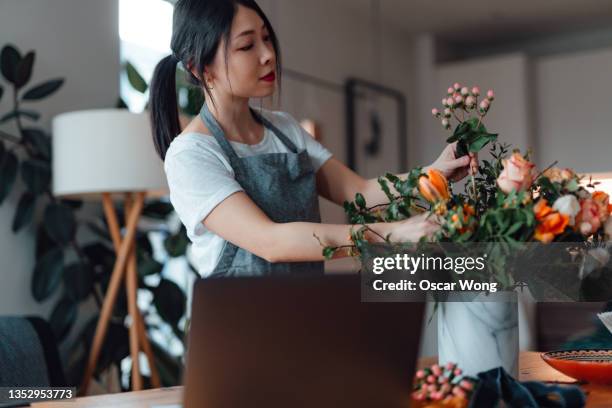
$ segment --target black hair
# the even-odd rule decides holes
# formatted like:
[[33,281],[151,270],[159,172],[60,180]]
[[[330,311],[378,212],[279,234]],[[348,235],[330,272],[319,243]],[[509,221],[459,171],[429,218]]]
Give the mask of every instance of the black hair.
[[[268,19],[255,0],[178,0],[174,8],[171,46],[172,54],[162,59],[156,66],[150,86],[150,100],[149,105],[154,144],[160,157],[164,160],[168,148],[171,142],[181,132],[176,91],[176,69],[179,61],[186,67],[195,68],[196,72],[203,73],[206,66],[213,62],[221,40],[226,39],[226,69],[227,67],[227,51],[232,23],[239,4],[253,10],[259,15],[268,31],[276,56],[276,68],[278,85],[280,86],[281,70],[280,50],[277,37]],[[206,90],[210,94],[203,82],[204,78],[197,78],[189,69],[185,69],[188,82]]]

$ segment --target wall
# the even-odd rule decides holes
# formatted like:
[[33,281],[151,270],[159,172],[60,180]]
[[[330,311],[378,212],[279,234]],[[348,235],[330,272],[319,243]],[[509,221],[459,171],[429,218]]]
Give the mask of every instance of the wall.
[[609,120],[612,115],[612,48],[602,49],[536,58],[534,64],[537,117],[537,138],[538,164],[543,168],[558,159],[561,167],[571,167],[580,172],[605,172],[612,171],[612,167],[610,142],[612,138],[612,133]]
[[[39,125],[49,130],[52,117],[58,113],[75,110],[115,106],[118,95],[119,59],[118,21],[117,0],[57,0],[51,1],[29,0],[2,0],[0,7],[0,37],[3,45],[9,43],[16,45],[24,55],[29,50],[37,51],[31,85],[53,78],[62,77],[66,79],[64,86],[54,95],[40,102],[33,103],[29,106],[42,114]],[[12,233],[11,226],[17,202],[23,190],[23,186],[19,178],[12,193],[0,208],[0,257],[2,264],[0,271],[0,314],[38,314],[47,317],[51,310],[52,300],[42,304],[35,302],[30,293],[31,274],[34,266],[34,231],[32,227],[21,230],[17,235]],[[6,92],[0,103],[0,112],[5,113],[12,107],[10,93]],[[2,125],[2,129],[13,132],[12,126]]]

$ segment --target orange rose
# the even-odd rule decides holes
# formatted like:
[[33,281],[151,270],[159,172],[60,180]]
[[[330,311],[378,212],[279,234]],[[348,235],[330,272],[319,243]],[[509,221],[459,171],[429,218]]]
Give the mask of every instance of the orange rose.
[[538,224],[535,231],[534,238],[539,241],[544,243],[548,243],[552,242],[555,236],[564,232],[569,223],[569,217],[568,215],[555,212],[551,207],[547,205],[547,201],[544,199],[540,199],[534,207],[534,211]]
[[441,201],[448,201],[450,197],[450,193],[448,187],[448,183],[446,177],[439,171],[433,168],[428,170],[426,175],[422,175],[419,179],[418,184],[418,188],[420,193],[424,199],[431,203],[435,203]]
[[503,162],[504,168],[497,180],[497,183],[500,189],[505,193],[509,193],[512,191],[523,191],[530,187],[533,182],[534,175],[533,172],[535,165],[523,158],[521,154],[515,151],[509,159],[504,159]]
[[552,207],[548,206],[547,204],[547,200],[545,199],[540,199],[535,205],[533,209],[537,220],[541,221],[553,211]]

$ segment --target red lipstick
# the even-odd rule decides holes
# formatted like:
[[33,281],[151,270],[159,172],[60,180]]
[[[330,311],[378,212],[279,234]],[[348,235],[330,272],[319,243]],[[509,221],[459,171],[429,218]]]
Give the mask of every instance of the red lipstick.
[[268,82],[273,82],[276,78],[275,74],[276,73],[272,72],[261,78],[261,80]]

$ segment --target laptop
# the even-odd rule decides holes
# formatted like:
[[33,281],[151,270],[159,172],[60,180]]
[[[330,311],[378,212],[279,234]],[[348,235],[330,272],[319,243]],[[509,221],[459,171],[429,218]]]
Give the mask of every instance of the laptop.
[[203,279],[195,283],[185,376],[184,408],[307,407],[355,408],[360,407],[408,407],[409,403],[425,307],[425,303],[361,303],[359,275],[337,275],[311,278],[272,277]]

